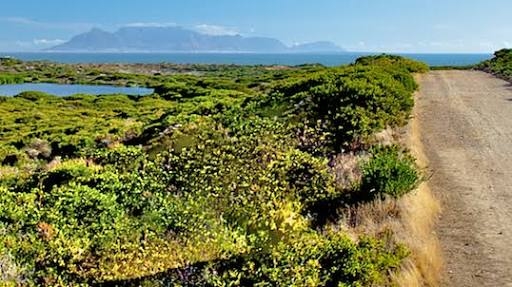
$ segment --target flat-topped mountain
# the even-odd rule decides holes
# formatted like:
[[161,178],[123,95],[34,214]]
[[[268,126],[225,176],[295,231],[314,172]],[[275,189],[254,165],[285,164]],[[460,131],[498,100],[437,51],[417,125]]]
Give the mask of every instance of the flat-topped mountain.
[[250,52],[261,53],[312,52],[343,52],[343,49],[330,42],[316,42],[288,47],[277,39],[265,37],[246,37],[239,35],[210,35],[179,27],[124,27],[112,33],[96,28],[85,33],[77,35],[67,42],[49,49],[47,51],[84,52]]

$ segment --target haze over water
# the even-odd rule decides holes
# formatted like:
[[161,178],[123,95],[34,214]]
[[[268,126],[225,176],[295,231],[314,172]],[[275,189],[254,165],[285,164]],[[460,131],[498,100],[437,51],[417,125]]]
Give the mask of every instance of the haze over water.
[[[318,63],[327,66],[334,66],[352,63],[359,57],[366,55],[379,53],[357,53],[353,52],[330,54],[266,54],[244,53],[46,53],[0,53],[0,56],[10,56],[28,61],[37,60],[45,60],[63,63],[160,63],[164,62],[182,64],[227,64],[250,65],[297,65]],[[460,66],[476,64],[484,60],[491,58],[492,54],[437,54],[411,53],[409,54],[399,54],[407,57],[425,62],[431,66]]]

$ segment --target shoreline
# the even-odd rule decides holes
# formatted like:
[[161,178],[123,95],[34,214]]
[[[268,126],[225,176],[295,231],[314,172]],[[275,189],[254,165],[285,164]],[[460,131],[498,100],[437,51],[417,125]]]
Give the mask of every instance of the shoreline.
[[0,52],[0,57],[9,56],[26,61],[44,60],[54,62],[73,64],[98,64],[102,63],[119,64],[151,64],[170,63],[186,65],[200,64],[205,65],[278,65],[295,66],[315,64],[320,64],[331,67],[348,64],[363,56],[385,54],[402,56],[425,62],[433,67],[442,66],[465,66],[479,63],[492,57],[492,53],[398,53],[364,52],[322,53],[240,53],[224,52],[220,53],[170,52],[157,53],[121,52],[98,53],[84,52]]

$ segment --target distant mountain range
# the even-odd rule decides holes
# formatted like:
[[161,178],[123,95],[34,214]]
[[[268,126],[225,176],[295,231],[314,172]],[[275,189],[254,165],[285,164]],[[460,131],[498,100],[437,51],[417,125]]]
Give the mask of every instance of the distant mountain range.
[[124,27],[112,33],[95,28],[85,33],[77,35],[67,42],[48,49],[46,51],[61,52],[243,52],[266,53],[294,53],[343,52],[344,50],[333,43],[324,41],[291,46],[287,46],[277,39],[262,37],[246,37],[239,35],[210,35],[179,27]]

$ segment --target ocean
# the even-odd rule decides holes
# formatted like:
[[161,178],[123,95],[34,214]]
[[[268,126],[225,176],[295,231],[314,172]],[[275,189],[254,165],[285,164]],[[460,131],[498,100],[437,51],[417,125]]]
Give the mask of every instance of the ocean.
[[[164,62],[182,64],[226,64],[249,65],[297,65],[318,63],[327,66],[335,66],[352,63],[356,59],[361,56],[377,54],[379,53],[348,53],[326,54],[266,54],[244,53],[64,53],[42,52],[40,53],[0,53],[0,57],[10,56],[16,58],[27,61],[34,60],[46,60],[54,62],[67,63],[162,63]],[[396,54],[425,62],[431,66],[457,66],[472,65],[491,58],[493,54],[419,54],[412,53],[408,54]]]

